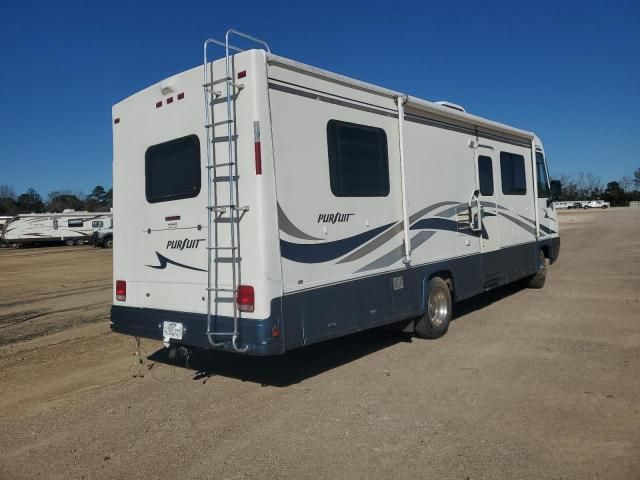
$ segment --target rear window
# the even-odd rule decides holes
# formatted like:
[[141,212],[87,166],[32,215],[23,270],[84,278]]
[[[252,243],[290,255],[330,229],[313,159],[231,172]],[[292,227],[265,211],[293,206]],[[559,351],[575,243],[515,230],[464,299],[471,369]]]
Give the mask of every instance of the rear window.
[[69,219],[68,222],[68,227],[83,227],[84,223],[82,219]]
[[330,120],[327,125],[327,134],[331,191],[334,195],[340,197],[364,197],[385,196],[389,195],[389,173],[387,143],[386,133],[383,129],[335,120]]
[[145,188],[147,201],[153,203],[194,197],[199,194],[201,187],[201,177],[200,146],[198,136],[190,135],[149,147],[145,154]]

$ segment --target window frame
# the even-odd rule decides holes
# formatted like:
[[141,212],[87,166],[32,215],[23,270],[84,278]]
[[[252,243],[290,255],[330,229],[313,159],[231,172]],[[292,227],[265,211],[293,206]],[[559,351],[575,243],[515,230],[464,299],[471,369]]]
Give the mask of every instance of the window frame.
[[[502,194],[512,196],[527,196],[527,181],[525,157],[523,155],[505,151],[500,151],[501,186]],[[522,167],[521,171],[524,182],[523,185],[523,190],[515,190],[515,178],[514,159],[520,160],[517,163]],[[508,160],[510,171],[510,182],[511,190],[507,191],[505,189],[505,166]]]
[[[343,121],[336,119],[330,119],[326,124],[329,176],[331,192],[335,197],[358,198],[366,198],[387,197],[390,193],[390,185],[389,156],[388,141],[386,132],[383,128]],[[382,177],[379,179],[384,188],[376,193],[349,192],[346,188],[340,188],[341,178],[345,177],[340,168],[344,163],[341,162],[340,153],[339,128],[342,127],[357,128],[371,132],[375,132],[378,136],[378,146],[381,163],[378,165],[381,170]]]
[[72,218],[67,220],[67,227],[70,228],[83,228],[84,226],[84,221],[85,220]]
[[92,228],[103,228],[104,226],[104,222],[100,220],[93,220],[92,223]]
[[[147,202],[151,204],[184,199],[197,197],[200,193],[202,188],[202,162],[200,142],[198,135],[194,134],[188,135],[150,146],[145,152],[145,197]],[[191,192],[169,195],[160,196],[154,195],[150,195],[150,184],[149,180],[151,171],[151,164],[150,157],[156,150],[188,139],[194,142],[194,152],[198,153],[194,161],[194,166],[197,159],[197,165],[198,178],[197,189]]]
[[[535,158],[536,156],[536,178],[537,194],[539,199],[547,199],[551,198],[550,182],[547,168],[546,161],[544,154],[540,151],[536,151]],[[541,165],[543,170],[544,176],[544,186],[546,190],[546,195],[541,195],[540,182],[540,177],[539,166]]]
[[[477,159],[478,169],[478,179],[480,194],[481,196],[490,197],[495,196],[495,190],[493,166],[492,157],[487,155],[479,155]],[[480,170],[480,165],[481,159],[485,159],[489,161],[489,166],[491,185],[491,192],[486,194],[483,190],[482,177]]]

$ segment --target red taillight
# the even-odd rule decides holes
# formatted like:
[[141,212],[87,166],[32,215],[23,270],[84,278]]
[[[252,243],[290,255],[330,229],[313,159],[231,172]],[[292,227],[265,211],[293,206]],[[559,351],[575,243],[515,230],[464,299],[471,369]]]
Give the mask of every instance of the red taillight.
[[254,290],[252,286],[240,285],[237,290],[236,300],[239,312],[254,312],[254,305],[255,301]]
[[184,98],[185,94],[182,92],[183,93],[179,93],[177,96],[177,99],[180,100],[182,100]]
[[174,101],[173,97],[170,97],[166,99],[166,103],[169,104],[173,103],[173,99]]
[[158,108],[162,107],[162,101],[158,101],[160,102],[156,102],[155,107]]
[[115,286],[116,300],[121,301],[126,301],[126,281],[122,280],[117,280]]
[[247,73],[246,70],[242,70],[244,71],[240,71],[237,75],[237,78],[240,79],[245,78]]

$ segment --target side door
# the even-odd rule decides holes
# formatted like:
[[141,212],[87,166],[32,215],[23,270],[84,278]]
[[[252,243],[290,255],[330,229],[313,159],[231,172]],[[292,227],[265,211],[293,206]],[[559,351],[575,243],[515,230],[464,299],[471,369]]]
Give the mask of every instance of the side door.
[[500,243],[499,212],[497,196],[497,189],[500,181],[497,172],[497,167],[494,156],[494,149],[489,146],[479,145],[477,151],[477,167],[479,192],[482,208],[481,212],[482,224],[482,229],[480,233],[480,244],[483,288],[491,288],[502,283],[504,275],[500,267],[499,257]]

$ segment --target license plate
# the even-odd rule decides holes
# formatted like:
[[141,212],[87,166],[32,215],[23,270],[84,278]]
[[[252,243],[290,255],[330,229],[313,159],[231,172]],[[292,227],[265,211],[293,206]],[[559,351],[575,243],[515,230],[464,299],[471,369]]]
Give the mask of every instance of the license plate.
[[163,321],[163,335],[164,339],[174,339],[181,340],[183,335],[183,324],[178,322]]

